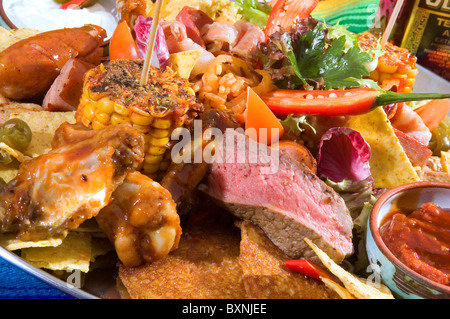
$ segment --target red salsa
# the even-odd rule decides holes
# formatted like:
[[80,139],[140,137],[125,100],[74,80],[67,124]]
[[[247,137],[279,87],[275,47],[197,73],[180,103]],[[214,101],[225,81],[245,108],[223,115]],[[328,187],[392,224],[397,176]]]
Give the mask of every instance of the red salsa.
[[384,219],[380,228],[380,234],[385,244],[394,255],[408,267],[421,275],[441,284],[450,286],[450,210],[442,208],[432,203],[425,203],[419,208],[411,212],[401,209],[396,209],[389,213]]

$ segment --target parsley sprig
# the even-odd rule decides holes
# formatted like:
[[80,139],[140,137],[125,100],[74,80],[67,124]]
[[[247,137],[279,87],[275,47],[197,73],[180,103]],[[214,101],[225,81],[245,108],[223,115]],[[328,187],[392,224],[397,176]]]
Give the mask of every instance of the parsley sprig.
[[365,64],[372,61],[370,54],[362,50],[359,46],[355,45],[349,48],[345,47],[348,42],[345,34],[335,39],[327,39],[327,28],[322,24],[318,24],[315,28],[305,33],[293,47],[293,50],[288,55],[289,60],[292,64],[295,75],[301,83],[310,82],[320,83],[324,89],[340,89],[360,86],[359,80],[365,77],[369,76],[369,72],[365,66]]

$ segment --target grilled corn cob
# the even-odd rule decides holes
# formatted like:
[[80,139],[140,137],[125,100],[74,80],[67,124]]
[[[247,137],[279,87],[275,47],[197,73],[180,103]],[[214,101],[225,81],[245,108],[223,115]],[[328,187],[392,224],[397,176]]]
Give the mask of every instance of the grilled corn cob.
[[[412,54],[406,49],[395,46],[391,43],[387,43],[384,48],[385,53],[378,58],[378,64],[376,69],[370,73],[370,78],[378,83],[383,89],[392,78],[401,80],[403,84],[402,92],[411,92],[414,84],[416,75],[418,74],[418,70],[416,66],[416,56]],[[359,43],[362,49],[374,48],[377,44],[377,38],[369,32],[364,32],[359,39]]]
[[108,125],[113,125],[126,122],[131,123],[133,127],[142,133],[145,141],[145,157],[142,169],[143,173],[154,179],[158,180],[170,164],[170,137],[173,130],[189,123],[202,109],[201,104],[197,103],[195,93],[187,81],[175,76],[175,72],[168,68],[164,71],[151,67],[148,84],[144,86],[139,85],[139,81],[143,66],[142,61],[116,60],[107,64],[103,64],[89,71],[86,75],[81,99],[76,116],[77,121],[88,127],[95,129],[100,129]]

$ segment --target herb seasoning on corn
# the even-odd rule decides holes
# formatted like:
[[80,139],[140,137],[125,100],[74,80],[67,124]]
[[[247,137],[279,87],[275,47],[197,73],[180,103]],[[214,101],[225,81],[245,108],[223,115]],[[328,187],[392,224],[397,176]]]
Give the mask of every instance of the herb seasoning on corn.
[[191,122],[203,108],[197,101],[195,93],[190,86],[188,81],[176,76],[174,71],[169,68],[162,70],[151,67],[149,81],[145,86],[141,86],[139,81],[143,66],[143,60],[115,60],[106,64],[102,64],[86,73],[82,97],[75,118],[85,126],[95,129],[101,129],[108,125],[113,125],[125,122],[131,123],[133,127],[143,134],[145,142],[145,158],[142,169],[143,173],[154,179],[158,180],[170,164],[170,151],[171,146],[170,137],[173,130]]

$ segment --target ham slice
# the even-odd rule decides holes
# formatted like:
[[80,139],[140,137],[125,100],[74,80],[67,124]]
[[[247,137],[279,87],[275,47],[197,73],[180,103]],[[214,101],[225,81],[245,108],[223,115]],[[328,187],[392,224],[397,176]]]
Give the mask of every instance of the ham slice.
[[394,131],[399,141],[410,161],[413,166],[424,167],[432,155],[432,151],[425,145],[421,143],[416,139],[405,133],[399,130],[394,128]]
[[200,31],[204,25],[215,23],[210,17],[200,10],[195,9],[187,6],[185,6],[176,17],[176,20],[184,24],[186,28],[186,33],[188,37],[198,44],[203,48],[205,48],[205,44],[201,35]]

